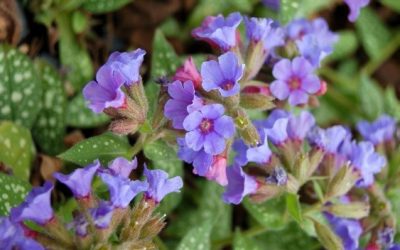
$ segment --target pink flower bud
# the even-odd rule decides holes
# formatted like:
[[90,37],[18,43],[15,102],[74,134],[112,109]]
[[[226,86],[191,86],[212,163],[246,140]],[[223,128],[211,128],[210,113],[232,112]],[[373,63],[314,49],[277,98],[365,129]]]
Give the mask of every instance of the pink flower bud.
[[177,69],[177,70],[174,77],[173,76],[173,80],[178,80],[182,82],[191,81],[193,82],[195,89],[199,89],[201,87],[201,83],[202,79],[195,65],[192,57],[189,57],[184,63],[184,65]]
[[206,178],[209,180],[213,180],[217,182],[219,184],[223,186],[227,185],[228,184],[226,172],[227,160],[225,155],[220,154],[213,157],[213,161],[211,166],[206,174]]

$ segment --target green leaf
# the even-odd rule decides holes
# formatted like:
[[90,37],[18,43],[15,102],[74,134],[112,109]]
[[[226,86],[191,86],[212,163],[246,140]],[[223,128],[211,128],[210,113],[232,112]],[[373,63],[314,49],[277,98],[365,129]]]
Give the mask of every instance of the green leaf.
[[31,187],[29,183],[13,176],[6,175],[0,172],[0,186],[2,187],[0,190],[0,216],[7,216],[9,213],[11,208],[16,206],[20,204],[25,198]]
[[334,46],[333,54],[329,55],[328,60],[338,60],[349,57],[352,54],[357,50],[358,46],[358,42],[357,37],[353,31],[345,30],[339,32],[339,39]]
[[66,98],[63,87],[63,83],[58,74],[52,67],[43,61],[36,61],[37,70],[40,73],[41,81],[44,92],[42,107],[32,131],[33,137],[42,150],[48,154],[53,155],[60,153],[63,147],[63,139],[65,132]]
[[[143,151],[146,157],[151,160],[155,169],[161,169],[167,172],[170,177],[178,176],[182,177],[183,173],[183,163],[178,157],[175,149],[167,145],[164,141],[159,140],[148,144],[146,144]],[[182,198],[182,193],[171,193],[165,198],[158,208],[161,213],[167,214],[175,208],[180,202]]]
[[283,197],[279,197],[267,201],[263,203],[259,204],[254,204],[249,201],[251,200],[245,199],[243,204],[246,209],[255,220],[263,226],[270,228],[273,230],[278,230],[283,229],[287,222],[287,220],[284,215],[285,207],[285,200]]
[[395,11],[399,13],[400,13],[400,1],[396,0],[381,0],[381,3],[385,5]]
[[33,162],[34,158],[34,145],[31,136],[30,131],[23,127],[9,121],[5,121],[0,123],[0,162],[4,163],[8,167],[12,169],[14,175],[24,180],[28,180],[29,179],[31,163]]
[[80,94],[75,97],[68,103],[67,110],[67,125],[74,127],[81,128],[88,128],[97,127],[105,124],[109,121],[109,117],[103,113],[99,114],[93,112],[86,106],[85,101],[82,94]]
[[101,135],[92,137],[88,139],[82,141],[76,144],[65,152],[59,155],[58,157],[64,160],[83,166],[91,163],[98,158],[103,164],[105,164],[117,157],[129,157],[129,152],[130,146],[128,142],[121,137],[108,132]]
[[72,28],[75,33],[81,33],[87,29],[88,27],[88,18],[85,14],[80,11],[74,11],[72,15]]
[[149,104],[149,108],[148,117],[152,117],[154,113],[157,104],[157,100],[159,92],[159,85],[155,81],[158,77],[168,76],[172,75],[181,63],[180,59],[175,52],[173,47],[169,43],[164,36],[160,29],[158,29],[155,34],[153,42],[153,49],[150,81],[146,83],[145,89]]
[[302,1],[300,0],[281,0],[280,3],[280,18],[279,16],[280,21],[284,24],[288,23],[288,22],[297,17],[299,17],[300,10],[298,9],[301,7]]
[[97,14],[109,12],[114,11],[119,9],[133,0],[86,0],[86,1],[82,7],[90,12]]
[[28,128],[32,127],[41,108],[40,104],[42,96],[42,87],[35,71],[33,63],[28,57],[17,50],[3,43],[0,48],[0,120],[12,120],[16,123],[24,126]]
[[384,103],[383,96],[381,90],[376,82],[375,82],[366,75],[362,75],[361,78],[360,87],[359,91],[361,103],[361,107],[366,116],[371,120],[375,120],[380,115],[383,113]]
[[395,89],[392,87],[387,87],[384,94],[384,99],[385,113],[386,113],[394,117],[398,120],[400,119],[400,103],[396,96]]
[[57,15],[56,20],[59,32],[59,47],[60,59],[63,67],[65,67],[67,72],[66,76],[68,80],[76,91],[80,91],[83,86],[93,77],[93,66],[88,51],[84,48],[82,44],[79,44],[77,36],[74,34],[72,26],[72,15],[69,13],[64,13],[61,15]]
[[303,232],[297,223],[289,223],[283,230],[277,231],[269,231],[266,233],[257,237],[255,240],[257,240],[261,249],[265,249],[266,245],[268,248],[268,250],[280,250],[285,249],[296,250],[321,249],[319,244],[314,238],[309,236]]
[[195,227],[194,227],[189,231],[187,233],[180,243],[177,249],[180,250],[207,250],[211,249],[210,238],[211,231],[213,226],[214,222],[210,220],[206,220],[208,221],[204,221]]
[[367,53],[372,59],[379,58],[381,54],[381,50],[385,47],[390,40],[391,35],[389,31],[384,24],[372,9],[368,7],[361,9],[361,13],[357,20],[355,24],[359,38],[364,48]]
[[233,250],[259,250],[262,248],[259,248],[255,242],[250,238],[243,235],[240,231],[241,230],[237,230],[235,233],[233,243]]
[[340,238],[335,234],[329,226],[319,222],[320,221],[314,220],[313,221],[314,225],[317,236],[319,240],[324,247],[325,248],[329,250],[343,250],[344,248]]
[[301,224],[303,220],[301,208],[299,200],[299,196],[296,194],[291,193],[287,193],[286,196],[286,207],[290,215],[300,224]]

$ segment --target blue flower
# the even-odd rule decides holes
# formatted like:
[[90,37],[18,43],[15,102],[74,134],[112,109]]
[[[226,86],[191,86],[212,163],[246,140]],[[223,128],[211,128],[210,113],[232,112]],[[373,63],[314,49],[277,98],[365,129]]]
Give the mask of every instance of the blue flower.
[[100,167],[100,163],[97,159],[93,164],[91,164],[84,168],[78,168],[72,173],[68,175],[64,175],[60,173],[55,173],[54,176],[57,180],[64,184],[73,192],[74,196],[79,199],[87,197],[90,195],[91,189],[92,180],[96,172]]
[[389,141],[392,141],[396,128],[396,123],[395,119],[387,115],[383,115],[375,121],[371,123],[365,121],[361,121],[357,124],[357,128],[360,133],[364,138],[364,139],[369,141],[376,145]]
[[249,40],[254,43],[262,42],[265,50],[268,51],[274,49],[275,47],[284,45],[284,33],[283,29],[278,26],[272,19],[262,18],[257,18],[253,17],[249,18],[245,17],[246,33]]
[[231,117],[224,115],[224,107],[219,104],[210,104],[202,107],[198,110],[192,112],[186,117],[183,123],[183,127],[187,132],[185,136],[185,141],[188,147],[195,151],[198,151],[202,149],[207,153],[213,155],[220,154],[225,148],[225,140],[233,136],[235,132],[235,127]]
[[359,245],[359,240],[362,233],[362,229],[361,224],[359,221],[351,219],[346,219],[338,217],[336,217],[330,214],[326,213],[325,216],[331,225],[334,231],[341,239],[345,250],[354,250],[358,249]]
[[371,0],[344,0],[344,1],[348,6],[350,10],[350,12],[348,16],[348,20],[352,22],[355,22],[359,15],[360,11],[360,9],[368,5],[370,1]]
[[145,198],[153,200],[158,203],[168,194],[172,192],[179,192],[182,187],[183,187],[183,183],[182,178],[178,176],[168,179],[168,175],[165,171],[161,170],[149,170],[145,165],[144,171],[144,175],[146,176],[149,186],[145,194]]
[[43,250],[46,249],[34,240],[25,236],[22,226],[17,223],[13,222],[7,217],[0,217],[0,243],[1,249],[6,250],[16,250],[14,249],[23,250]]
[[19,205],[11,210],[11,217],[13,221],[21,222],[27,220],[31,220],[41,225],[46,224],[54,218],[54,213],[51,204],[51,192],[54,188],[53,184],[49,182],[45,182],[45,184],[41,187],[37,187],[33,188],[27,196],[24,202]]
[[232,96],[238,94],[240,90],[240,86],[239,81],[243,75],[244,64],[240,64],[236,56],[233,52],[228,52],[218,57],[218,62],[213,60],[204,62],[201,67],[201,75],[203,80],[202,84],[203,88],[207,91],[218,90],[222,97],[227,97]]
[[129,161],[126,159],[122,157],[117,157],[108,165],[108,169],[110,169],[114,175],[116,175],[120,176],[124,178],[129,178],[131,171],[137,168],[137,159],[135,158],[131,161]]
[[228,184],[223,195],[223,201],[226,203],[238,204],[242,201],[245,196],[256,192],[258,185],[254,177],[250,176],[245,173],[240,165],[236,164],[231,167],[227,168],[227,172]]
[[340,146],[345,139],[348,133],[344,127],[339,125],[324,129],[316,127],[308,133],[308,140],[311,145],[312,146],[325,151],[330,154],[337,154]]

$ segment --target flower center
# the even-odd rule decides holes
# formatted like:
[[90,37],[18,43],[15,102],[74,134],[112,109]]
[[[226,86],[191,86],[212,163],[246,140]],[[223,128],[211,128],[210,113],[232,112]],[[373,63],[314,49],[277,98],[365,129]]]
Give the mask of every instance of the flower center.
[[290,79],[289,82],[289,87],[291,90],[295,90],[300,88],[301,84],[301,82],[299,78],[295,77],[294,77]]
[[235,83],[231,80],[226,80],[221,84],[221,88],[225,90],[231,90],[233,88],[234,84]]
[[213,126],[213,121],[206,118],[204,119],[203,119],[199,126],[202,133],[208,133],[212,130]]

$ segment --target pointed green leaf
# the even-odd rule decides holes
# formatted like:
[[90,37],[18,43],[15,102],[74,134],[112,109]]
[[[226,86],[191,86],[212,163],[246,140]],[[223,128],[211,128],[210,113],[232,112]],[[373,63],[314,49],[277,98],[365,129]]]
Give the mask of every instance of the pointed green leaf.
[[108,132],[101,135],[92,137],[88,139],[82,141],[76,144],[65,152],[59,155],[58,157],[64,160],[83,166],[91,163],[98,158],[103,164],[107,164],[107,163],[115,158],[120,156],[125,157],[129,157],[128,153],[130,146],[128,142],[124,138]]
[[344,248],[340,238],[335,234],[329,226],[319,222],[320,221],[314,220],[313,221],[314,225],[317,235],[318,239],[320,242],[324,247],[325,248],[329,250],[344,250]]
[[30,131],[23,127],[14,123],[8,121],[0,122],[0,162],[4,163],[8,167],[12,169],[14,175],[24,180],[28,180],[29,178],[31,165],[34,159],[34,145],[31,136]]
[[66,99],[63,87],[63,84],[57,72],[49,65],[43,61],[37,61],[36,64],[41,80],[42,86],[44,91],[43,96],[42,109],[38,116],[38,117],[32,131],[33,136],[36,142],[45,153],[52,155],[59,154],[63,147],[63,139],[65,132],[65,123]]
[[243,235],[240,231],[241,230],[237,230],[235,233],[234,237],[233,246],[233,250],[261,250],[261,248],[259,248],[255,242],[255,241],[250,238]]
[[362,75],[361,78],[360,87],[359,91],[361,103],[361,107],[367,117],[371,120],[376,119],[379,115],[383,113],[384,103],[382,91],[376,82],[375,82],[366,75]]
[[259,204],[254,204],[249,201],[251,200],[245,199],[243,204],[246,209],[255,220],[262,225],[266,227],[271,228],[271,230],[279,230],[283,228],[286,224],[287,220],[284,215],[285,207],[285,200],[283,197],[279,197],[267,201],[263,203]]
[[20,179],[16,177],[7,175],[0,173],[0,187],[1,185],[0,194],[0,216],[5,216],[9,214],[11,208],[19,205],[25,198],[31,187],[29,183]]
[[356,26],[357,32],[360,38],[359,40],[362,44],[365,50],[370,57],[371,58],[377,58],[381,55],[381,51],[387,44],[390,40],[391,35],[389,31],[384,24],[372,9],[368,7],[362,9],[360,15],[357,20],[355,24]]
[[303,1],[299,0],[281,0],[280,3],[280,18],[279,16],[280,21],[284,24],[288,23],[288,22],[297,17],[299,17],[300,13],[301,3]]
[[400,103],[396,96],[395,89],[392,87],[387,87],[384,94],[384,99],[385,113],[386,113],[394,117],[398,120],[400,119]]
[[291,193],[287,193],[286,196],[286,207],[289,213],[293,218],[295,220],[300,224],[301,224],[303,220],[301,208],[299,200],[299,196],[296,194]]
[[[177,153],[175,149],[171,147],[164,142],[159,140],[149,144],[145,144],[144,151],[145,156],[151,160],[153,165],[154,169],[161,169],[167,172],[170,177],[178,176],[182,177],[183,173],[183,164],[181,160],[177,157]],[[161,213],[167,214],[175,208],[180,202],[182,198],[182,193],[171,193],[165,198],[158,208]]]
[[400,13],[400,1],[396,0],[381,0],[381,3],[385,5],[395,11],[399,13]]
[[99,114],[95,113],[89,109],[86,105],[85,101],[82,94],[79,94],[71,100],[68,104],[67,109],[67,125],[78,128],[90,128],[95,127],[106,124],[109,120],[109,117],[103,113]]
[[82,7],[90,12],[98,14],[105,13],[117,10],[119,9],[130,2],[132,2],[132,0],[86,0],[86,1]]
[[357,37],[353,31],[345,30],[343,31],[338,32],[339,38],[339,40],[335,43],[333,53],[327,58],[330,60],[339,60],[348,57],[357,50],[358,46],[358,42]]
[[207,250],[211,249],[210,238],[211,231],[213,226],[214,222],[210,220],[206,220],[198,224],[197,226],[192,228],[185,236],[180,243],[177,249],[180,250]]
[[3,43],[0,48],[0,120],[11,120],[20,125],[31,128],[36,119],[37,115],[41,108],[42,88],[32,62],[28,57],[17,50]]

